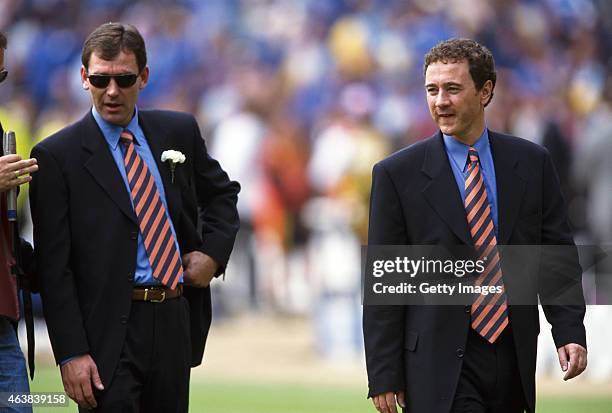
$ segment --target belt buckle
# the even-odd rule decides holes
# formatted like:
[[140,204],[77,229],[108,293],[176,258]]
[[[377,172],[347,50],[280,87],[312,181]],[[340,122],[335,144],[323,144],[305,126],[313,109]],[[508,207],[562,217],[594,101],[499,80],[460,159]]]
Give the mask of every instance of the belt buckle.
[[156,303],[160,303],[165,301],[166,296],[166,292],[165,290],[161,290],[161,299],[152,299],[149,301]]
[[149,288],[145,288],[144,299],[144,301],[147,301],[155,303],[160,303],[165,301],[166,297],[166,291],[162,289],[157,290],[159,289],[152,288],[151,291],[152,291],[156,290],[161,291],[161,299],[148,299]]

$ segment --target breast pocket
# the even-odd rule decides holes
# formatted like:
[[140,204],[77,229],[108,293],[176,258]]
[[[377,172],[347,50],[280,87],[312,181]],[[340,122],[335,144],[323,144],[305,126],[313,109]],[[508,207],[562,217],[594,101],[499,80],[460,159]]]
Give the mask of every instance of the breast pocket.
[[191,181],[188,173],[189,171],[184,164],[178,164],[175,169],[175,173],[174,182],[176,185],[182,189],[187,189],[191,187]]

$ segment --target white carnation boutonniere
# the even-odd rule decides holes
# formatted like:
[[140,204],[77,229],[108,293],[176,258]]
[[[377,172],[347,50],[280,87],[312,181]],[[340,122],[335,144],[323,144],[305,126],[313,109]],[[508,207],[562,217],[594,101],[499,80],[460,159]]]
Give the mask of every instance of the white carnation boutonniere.
[[168,162],[170,167],[171,175],[171,180],[174,184],[174,178],[176,165],[184,163],[186,159],[185,155],[182,152],[174,150],[165,150],[161,155],[161,162]]

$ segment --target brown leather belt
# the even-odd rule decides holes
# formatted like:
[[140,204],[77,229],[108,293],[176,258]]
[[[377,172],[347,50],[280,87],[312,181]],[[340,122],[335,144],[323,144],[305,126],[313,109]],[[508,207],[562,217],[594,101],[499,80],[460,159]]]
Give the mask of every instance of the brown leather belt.
[[132,301],[142,301],[160,303],[166,300],[180,297],[182,294],[182,285],[178,285],[174,290],[169,289],[165,287],[158,286],[146,287],[138,287],[134,288],[132,296]]

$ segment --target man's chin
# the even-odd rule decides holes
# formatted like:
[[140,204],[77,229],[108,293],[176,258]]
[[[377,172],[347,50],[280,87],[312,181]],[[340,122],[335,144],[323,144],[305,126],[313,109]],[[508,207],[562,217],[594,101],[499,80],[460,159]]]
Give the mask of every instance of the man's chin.
[[116,113],[109,113],[105,111],[105,112],[101,114],[103,119],[107,122],[113,125],[126,126],[127,124],[125,121],[126,117],[122,114]]
[[442,133],[449,136],[453,136],[456,131],[457,130],[453,127],[446,125],[442,125],[438,124],[438,126]]

